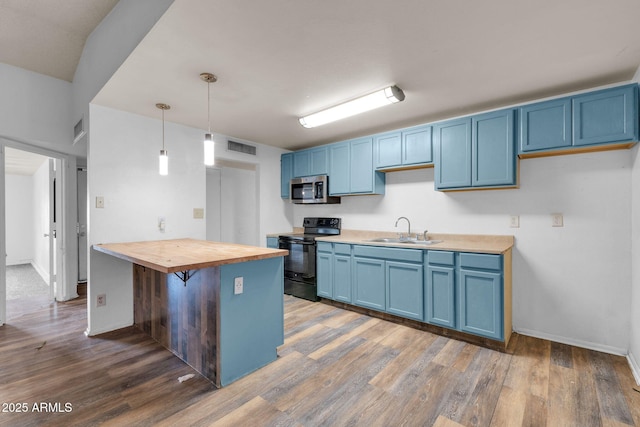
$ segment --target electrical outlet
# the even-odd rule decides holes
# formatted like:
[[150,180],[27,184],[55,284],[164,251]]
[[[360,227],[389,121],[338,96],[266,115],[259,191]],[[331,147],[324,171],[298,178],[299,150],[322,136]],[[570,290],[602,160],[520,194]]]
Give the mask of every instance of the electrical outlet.
[[561,214],[552,214],[552,226],[555,227],[563,227],[563,215]]
[[164,232],[165,230],[166,224],[165,217],[158,217],[158,229],[160,232]]
[[97,196],[96,199],[96,208],[104,208],[104,197],[102,196]]
[[519,215],[511,215],[510,220],[510,227],[513,228],[519,228],[520,225],[519,220]]
[[97,303],[96,305],[97,307],[106,306],[106,294],[99,294],[97,297]]
[[234,280],[234,294],[242,294],[243,292],[243,277],[236,277]]

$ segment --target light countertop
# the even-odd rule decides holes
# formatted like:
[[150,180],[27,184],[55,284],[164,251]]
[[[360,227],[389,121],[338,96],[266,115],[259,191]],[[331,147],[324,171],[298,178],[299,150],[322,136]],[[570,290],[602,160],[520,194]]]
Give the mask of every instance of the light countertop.
[[98,244],[93,246],[94,250],[165,273],[170,273],[188,270],[198,269],[257,260],[288,255],[288,250],[275,249],[245,245],[215,242],[192,239],[175,239],[169,240]]
[[[348,230],[342,229],[340,235],[336,236],[316,237],[316,241],[365,245],[393,247],[397,247],[409,249],[436,250],[498,254],[502,254],[510,250],[514,245],[514,236],[508,235],[492,235],[458,234],[428,233],[429,240],[441,240],[443,242],[429,245],[405,243],[375,242],[368,241],[375,238],[397,238],[397,232],[368,231],[358,230]],[[276,237],[280,234],[269,234],[268,237]],[[293,232],[300,232],[303,230],[295,228]]]

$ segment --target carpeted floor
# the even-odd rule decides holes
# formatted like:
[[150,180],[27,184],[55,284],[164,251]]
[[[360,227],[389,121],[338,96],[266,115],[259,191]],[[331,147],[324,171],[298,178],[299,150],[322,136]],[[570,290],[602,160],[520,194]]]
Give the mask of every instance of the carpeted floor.
[[22,264],[20,265],[7,266],[6,278],[7,280],[7,300],[12,300],[20,298],[36,296],[49,296],[49,287],[39,274],[36,271],[31,264]]

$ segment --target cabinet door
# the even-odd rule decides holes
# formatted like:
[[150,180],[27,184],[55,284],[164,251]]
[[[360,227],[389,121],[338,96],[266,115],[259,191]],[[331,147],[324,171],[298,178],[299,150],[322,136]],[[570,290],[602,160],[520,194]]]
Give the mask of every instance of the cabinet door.
[[427,265],[427,277],[425,301],[426,311],[426,322],[450,328],[456,328],[455,295],[455,269],[452,267]]
[[579,96],[573,97],[573,118],[574,142],[575,146],[626,141],[637,141],[638,137],[637,126],[637,87],[633,85],[605,90]]
[[420,264],[415,264],[392,261],[386,261],[386,292],[387,312],[404,317],[422,321],[424,316],[423,301],[423,266]]
[[310,150],[301,150],[293,153],[293,177],[302,177],[310,175]]
[[286,153],[281,155],[281,197],[284,199],[290,199],[290,181],[292,177],[293,157],[293,153]]
[[569,97],[560,99],[542,102],[524,106],[519,109],[520,131],[520,152],[527,152],[572,146],[571,114],[571,101]]
[[328,165],[329,160],[328,151],[328,147],[322,147],[310,150],[309,154],[310,158],[310,175],[323,175],[327,174],[329,170]]
[[351,279],[352,275],[351,266],[351,256],[347,255],[343,255],[335,254],[333,260],[333,272],[334,294],[334,298],[335,300],[347,303],[352,303],[352,286]]
[[348,142],[333,144],[329,147],[329,166],[330,170],[329,177],[329,194],[332,195],[348,194],[350,190],[350,146]]
[[353,275],[354,303],[361,306],[378,310],[384,312],[386,306],[385,301],[385,261],[376,259],[353,257]]
[[515,167],[516,161],[515,155],[514,122],[514,110],[510,110],[487,113],[473,117],[472,144],[472,186],[485,186],[514,185],[516,181]]
[[436,155],[435,166],[435,185],[436,189],[441,189],[465,187],[471,187],[471,158],[472,154],[471,145],[471,135],[472,131],[471,118],[464,118],[439,124],[434,127],[435,135],[435,151]]
[[433,162],[432,147],[432,126],[422,126],[415,128],[409,129],[402,132],[402,164],[407,165]]
[[500,273],[470,270],[461,268],[459,282],[459,312],[460,330],[466,332],[484,336],[502,341],[504,336],[503,325],[503,306],[502,277]]
[[373,147],[373,138],[365,138],[363,139],[355,140],[351,142],[351,165],[350,178],[351,183],[350,193],[370,193],[374,191]]
[[401,165],[402,161],[402,140],[400,132],[396,132],[392,133],[384,134],[375,137],[374,145],[376,154],[376,168],[382,168]]
[[317,295],[321,297],[333,299],[333,279],[332,254],[328,252],[317,252],[316,259],[316,269],[317,291]]

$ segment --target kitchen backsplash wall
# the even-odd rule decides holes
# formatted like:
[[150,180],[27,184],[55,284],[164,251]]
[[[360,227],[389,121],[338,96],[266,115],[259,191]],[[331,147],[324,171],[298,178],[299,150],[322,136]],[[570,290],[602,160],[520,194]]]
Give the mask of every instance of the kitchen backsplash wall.
[[[388,173],[386,177],[386,194],[382,196],[344,196],[340,205],[294,206],[294,225],[299,226],[304,216],[337,216],[343,218],[343,228],[395,231],[394,223],[400,215],[410,218],[412,232],[421,232],[425,229],[440,233],[499,234],[514,235],[516,240],[513,259],[514,329],[523,333],[626,355],[629,344],[629,327],[631,284],[631,182],[632,150],[617,151],[520,160],[520,189],[441,193],[434,191],[434,169],[427,169]],[[554,212],[564,215],[564,227],[552,227],[551,216]],[[510,228],[510,215],[520,215],[520,228]],[[405,232],[407,223],[403,221],[396,231]]]

